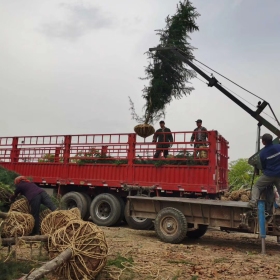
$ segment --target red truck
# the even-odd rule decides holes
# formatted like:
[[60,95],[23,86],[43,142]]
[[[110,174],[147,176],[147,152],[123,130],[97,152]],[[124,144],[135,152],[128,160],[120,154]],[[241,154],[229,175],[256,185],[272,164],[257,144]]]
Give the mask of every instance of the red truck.
[[80,209],[84,220],[90,216],[97,225],[112,226],[118,224],[124,217],[131,227],[139,229],[149,229],[152,225],[152,221],[148,219],[138,219],[129,216],[125,208],[127,194],[134,195],[163,196],[170,197],[203,197],[214,198],[228,188],[228,142],[216,131],[208,131],[208,138],[203,147],[198,149],[191,146],[190,138],[193,132],[172,132],[174,141],[169,149],[169,158],[152,159],[156,149],[155,144],[138,136],[134,133],[122,134],[103,134],[81,135],[0,137],[0,163],[3,167],[29,177],[38,185],[62,195],[62,200],[68,208],[76,206]]
[[[163,197],[172,199],[179,198],[217,198],[223,192],[228,189],[228,142],[216,131],[207,131],[208,139],[200,149],[192,148],[189,141],[193,132],[173,132],[173,139],[168,158],[152,159],[156,149],[155,144],[140,137],[133,133],[120,134],[69,135],[63,136],[40,136],[6,137],[0,138],[0,165],[19,174],[32,177],[33,181],[42,187],[51,189],[62,196],[62,200],[68,208],[76,206],[80,209],[84,220],[90,216],[97,225],[110,226],[120,223],[124,218],[131,227],[138,229],[147,229],[153,226],[153,221],[143,215],[141,219],[131,214],[133,210],[127,201],[127,197],[140,196],[157,197],[158,201],[162,201]],[[255,111],[248,107],[223,87],[214,76],[210,77],[188,59],[187,55],[179,49],[174,47],[156,49],[163,51],[171,51],[208,81],[208,86],[215,87],[258,121],[259,134],[262,125],[278,136],[273,142],[279,145],[280,130],[267,121],[260,115],[266,107],[270,108],[276,119],[278,121],[269,103],[264,100],[259,103]],[[248,160],[256,169],[261,169],[257,153]],[[258,143],[261,138],[258,134]],[[145,203],[140,203],[142,208]],[[135,212],[140,213],[139,209]]]

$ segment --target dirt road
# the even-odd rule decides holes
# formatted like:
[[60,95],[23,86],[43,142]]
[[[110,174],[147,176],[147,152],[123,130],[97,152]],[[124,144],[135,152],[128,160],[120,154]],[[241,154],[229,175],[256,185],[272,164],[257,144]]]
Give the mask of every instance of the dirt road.
[[267,254],[264,256],[260,254],[261,249],[260,242],[257,235],[221,232],[216,229],[211,229],[201,238],[197,240],[186,239],[182,244],[174,245],[161,242],[157,237],[154,231],[137,231],[126,228],[103,228],[106,234],[109,247],[109,253],[108,262],[106,267],[98,279],[159,279],[163,280],[204,279],[280,279],[280,247],[276,242],[276,238],[268,237],[266,240],[266,246]]
[[[132,279],[136,280],[145,279],[170,280],[235,279],[243,280],[250,279],[258,280],[265,279],[280,279],[280,246],[276,242],[276,238],[267,237],[266,242],[267,255],[260,255],[261,248],[260,241],[256,235],[220,232],[215,229],[209,229],[207,233],[201,238],[196,240],[185,239],[182,244],[168,244],[160,241],[153,230],[149,231],[138,231],[130,229],[126,227],[115,227],[109,228],[103,227],[109,247],[109,252],[107,264],[97,279],[100,280],[111,280],[115,279],[124,280]],[[45,279],[54,280],[62,280],[54,275],[47,275]],[[25,254],[30,254],[27,251],[25,248]]]

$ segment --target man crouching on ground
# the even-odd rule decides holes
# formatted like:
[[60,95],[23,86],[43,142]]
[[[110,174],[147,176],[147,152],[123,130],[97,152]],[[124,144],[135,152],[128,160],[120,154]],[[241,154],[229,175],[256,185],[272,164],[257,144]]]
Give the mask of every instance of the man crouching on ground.
[[49,195],[43,189],[38,187],[35,183],[30,182],[27,178],[23,176],[16,177],[14,182],[16,187],[14,194],[10,198],[11,201],[14,201],[16,197],[20,194],[24,196],[25,196],[29,203],[31,208],[31,213],[35,220],[35,223],[34,228],[32,234],[36,235],[40,233],[40,223],[39,219],[40,209],[40,205],[42,204],[49,208],[51,211],[55,211],[57,208],[52,201]]

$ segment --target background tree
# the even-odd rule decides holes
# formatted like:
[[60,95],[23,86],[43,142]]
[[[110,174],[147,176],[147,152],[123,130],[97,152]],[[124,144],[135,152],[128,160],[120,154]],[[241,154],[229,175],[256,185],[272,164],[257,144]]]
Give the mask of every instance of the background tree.
[[[134,119],[140,123],[151,124],[155,121],[164,116],[166,105],[170,103],[173,98],[178,99],[191,93],[193,87],[187,86],[188,80],[195,77],[195,72],[187,68],[187,65],[171,51],[160,51],[150,52],[147,53],[149,63],[145,70],[146,77],[142,78],[144,80],[149,80],[149,85],[144,87],[142,96],[145,100],[144,108],[145,112],[143,117],[139,117],[135,112],[134,105],[131,99],[130,100],[131,110],[133,119]],[[160,43],[156,47],[165,47],[174,46],[179,48],[186,53],[188,59],[193,60],[193,48],[190,44],[190,33],[200,30],[199,29],[195,22],[196,18],[200,16],[189,0],[186,0],[178,3],[175,15],[166,17],[166,24],[165,28],[161,30],[157,30],[157,33],[160,37]]]
[[[244,158],[242,158],[237,160],[229,163],[229,185],[234,187],[231,189],[238,189],[243,186],[251,187],[252,180],[254,172],[254,167],[248,164],[248,159]],[[258,176],[255,176],[254,181],[254,182],[257,180]]]

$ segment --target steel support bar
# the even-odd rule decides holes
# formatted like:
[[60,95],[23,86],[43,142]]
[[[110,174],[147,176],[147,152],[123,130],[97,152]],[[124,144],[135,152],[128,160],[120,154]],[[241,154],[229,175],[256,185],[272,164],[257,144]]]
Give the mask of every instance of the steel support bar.
[[265,200],[258,200],[258,213],[259,225],[259,229],[261,240],[261,253],[264,254],[265,254],[265,246],[266,230],[265,209]]

